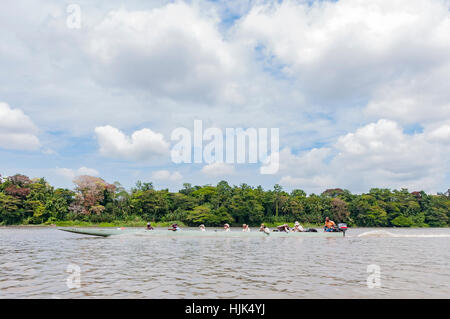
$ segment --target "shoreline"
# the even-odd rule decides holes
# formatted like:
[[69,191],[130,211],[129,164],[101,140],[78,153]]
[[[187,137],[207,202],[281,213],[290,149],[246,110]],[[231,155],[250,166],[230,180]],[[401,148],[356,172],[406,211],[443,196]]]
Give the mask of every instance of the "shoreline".
[[[146,227],[147,222],[133,222],[119,221],[96,223],[91,222],[75,221],[61,221],[59,222],[48,223],[38,224],[22,224],[4,225],[0,225],[0,227],[92,227],[101,228],[124,227]],[[177,221],[170,221],[166,222],[151,222],[152,227],[168,227],[175,223],[177,223],[181,227],[192,227],[194,228],[199,226],[189,226],[183,222]],[[264,222],[265,225],[270,228],[274,228],[280,225],[284,224],[288,224],[290,228],[294,227],[294,222],[279,222],[275,223],[269,222]],[[322,225],[312,224],[307,223],[301,225],[305,228],[322,228]],[[242,227],[242,224],[231,224],[231,227]],[[259,228],[259,225],[250,225],[250,228]],[[222,225],[218,225],[216,226],[206,226],[215,228],[224,226]]]
[[[34,227],[78,227],[107,228],[127,227],[132,228],[146,227],[147,222],[120,222],[118,221],[106,223],[106,222],[100,223],[65,221],[61,221],[61,222],[38,224],[27,224],[5,225],[0,225],[0,228],[27,227],[33,228]],[[175,223],[176,223],[183,228],[194,228],[199,226],[190,226],[178,221],[171,221],[169,222],[151,222],[152,227],[168,227]],[[356,226],[348,228],[358,228],[397,229],[397,228],[406,229],[438,228],[450,228],[448,227],[417,227],[419,226],[411,227],[369,227]],[[272,228],[282,224],[287,224],[291,227],[293,227],[294,223],[289,222],[281,222],[277,223],[264,223],[267,227]],[[301,224],[305,228],[312,228],[321,229],[323,225],[307,224]],[[231,227],[235,228],[239,228],[242,226],[234,223]],[[219,225],[217,226],[206,226],[209,228],[219,228],[223,226]],[[257,228],[260,226],[250,226],[250,228]]]

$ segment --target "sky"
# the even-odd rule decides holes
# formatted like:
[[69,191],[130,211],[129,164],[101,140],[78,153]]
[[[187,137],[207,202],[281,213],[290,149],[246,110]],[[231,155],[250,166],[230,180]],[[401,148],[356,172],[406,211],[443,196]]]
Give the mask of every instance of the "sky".
[[[118,1],[3,0],[0,12],[0,174],[7,176],[19,173],[34,177],[44,177],[55,186],[73,188],[72,179],[78,175],[98,176],[111,183],[117,181],[127,188],[132,187],[136,181],[151,182],[158,188],[177,190],[185,183],[204,185],[226,180],[233,185],[246,184],[271,188],[278,183],[286,190],[302,189],[309,193],[320,193],[326,189],[340,187],[356,193],[368,192],[373,187],[445,192],[450,185],[450,1],[440,0],[240,1]],[[201,120],[205,128],[279,128],[279,170],[274,174],[260,174],[260,165],[253,163],[174,163],[169,154],[175,142],[170,137],[175,129],[183,127],[193,132],[194,120]]]

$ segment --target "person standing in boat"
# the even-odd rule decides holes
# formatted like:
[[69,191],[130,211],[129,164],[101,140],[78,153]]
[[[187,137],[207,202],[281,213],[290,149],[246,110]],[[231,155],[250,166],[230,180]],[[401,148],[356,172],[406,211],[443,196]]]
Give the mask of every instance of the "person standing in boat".
[[247,224],[243,224],[243,230],[241,231],[246,232],[250,232],[250,229],[248,225]]
[[205,227],[202,223],[199,227],[200,231],[204,232],[205,231],[206,231]]
[[230,230],[230,225],[226,223],[224,226],[224,230],[227,232],[231,231]]
[[152,230],[155,228],[152,227],[150,222],[148,222],[146,228],[146,230]]
[[330,232],[335,231],[336,227],[336,226],[335,222],[329,219],[329,217],[326,217],[325,221],[324,230],[326,232]]

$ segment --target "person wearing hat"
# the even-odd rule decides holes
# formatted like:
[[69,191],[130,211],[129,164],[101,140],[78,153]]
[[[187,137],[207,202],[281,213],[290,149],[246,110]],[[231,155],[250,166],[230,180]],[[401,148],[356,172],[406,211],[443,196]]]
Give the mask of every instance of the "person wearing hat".
[[304,230],[304,229],[297,220],[294,225],[293,232],[303,232]]
[[205,227],[202,223],[199,227],[201,229],[199,230],[203,232],[206,231]]
[[247,224],[243,224],[243,230],[241,231],[246,232],[250,232],[250,229],[248,225]]
[[226,223],[224,226],[224,230],[227,232],[231,231],[230,230],[230,228],[229,224]]
[[263,223],[264,224],[261,224],[259,231],[268,234],[270,233],[270,229]]
[[146,230],[152,230],[155,228],[152,227],[150,222],[148,222],[146,228]]

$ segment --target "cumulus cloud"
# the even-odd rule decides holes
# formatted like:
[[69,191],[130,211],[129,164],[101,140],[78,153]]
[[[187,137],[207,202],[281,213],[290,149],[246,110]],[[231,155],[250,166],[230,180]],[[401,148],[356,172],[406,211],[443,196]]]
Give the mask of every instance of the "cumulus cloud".
[[224,176],[234,174],[234,166],[226,163],[220,162],[215,162],[204,166],[201,170],[202,173],[206,175],[211,177]]
[[108,157],[138,161],[144,161],[168,156],[169,150],[169,143],[166,142],[163,135],[146,128],[134,132],[130,137],[126,136],[123,132],[109,125],[95,128],[95,132],[98,140],[101,155]]
[[[0,13],[0,28],[5,31],[5,39],[0,44],[0,69],[11,76],[0,78],[0,95],[7,96],[10,105],[23,105],[22,120],[0,121],[0,148],[35,149],[39,147],[38,133],[28,115],[46,132],[39,135],[42,142],[62,156],[67,149],[74,154],[71,144],[75,136],[87,144],[95,126],[100,153],[106,157],[139,161],[167,156],[168,146],[160,132],[167,136],[175,127],[192,125],[194,119],[201,119],[215,127],[280,127],[280,163],[281,179],[285,184],[307,185],[311,189],[343,185],[355,190],[364,190],[377,183],[391,187],[402,185],[433,189],[448,184],[448,159],[450,102],[450,29],[449,2],[445,0],[377,1],[369,3],[358,0],[323,1],[206,1],[142,4],[135,2],[120,6],[83,4],[82,29],[75,31],[60,27],[68,16],[63,5],[51,0],[43,4],[22,6],[12,1],[5,3]],[[192,177],[193,182],[202,180],[202,174],[219,174],[221,168],[208,165]],[[121,162],[109,162],[115,173],[126,172],[118,178],[134,181]],[[126,127],[133,131],[151,124],[152,130],[139,130],[128,136],[117,128]],[[92,155],[77,146],[80,161]],[[419,127],[419,133],[410,134],[407,127]],[[250,174],[246,182],[256,182],[259,178]],[[233,171],[231,167],[224,167],[225,175]],[[300,153],[291,150],[316,148]],[[100,126],[99,119],[110,126]],[[269,175],[267,184],[275,182]]]
[[447,64],[403,79],[389,82],[382,84],[375,88],[371,98],[364,110],[364,114],[372,118],[377,118],[381,117],[393,119],[401,123],[421,123],[425,126],[439,122],[444,118],[450,118],[450,91],[447,84],[450,82],[450,58],[446,61],[442,61]]
[[95,64],[96,78],[104,84],[144,90],[158,96],[174,99],[182,98],[189,100],[214,100],[217,95],[223,96],[234,87],[229,75],[239,69],[238,60],[233,55],[231,46],[224,40],[218,29],[218,18],[211,10],[201,10],[196,6],[178,2],[149,10],[129,10],[123,9],[112,11],[95,27],[90,35],[89,52]]
[[165,181],[176,182],[182,180],[183,177],[182,176],[179,172],[171,172],[167,170],[160,170],[152,173],[152,178],[159,181]]
[[280,153],[280,168],[279,172],[282,176],[279,182],[282,185],[290,187],[299,187],[312,192],[322,191],[324,186],[336,184],[334,176],[330,175],[328,170],[325,170],[327,160],[332,156],[332,152],[331,148],[315,148],[300,155],[293,155],[290,148],[284,148]]
[[450,124],[443,124],[434,128],[430,128],[425,132],[428,139],[433,142],[446,144],[450,144]]
[[399,179],[411,179],[429,173],[435,168],[439,167],[441,163],[441,153],[427,140],[423,134],[417,134],[409,135],[404,133],[397,123],[389,120],[379,120],[378,122],[369,124],[353,132],[339,138],[335,146],[339,153],[335,159],[335,161],[341,164],[345,163],[353,169],[378,170],[382,170],[393,175],[397,174]]
[[357,0],[343,0],[339,1],[296,2],[292,1],[256,5],[239,22],[236,28],[241,41],[261,51],[264,56],[274,58],[269,60],[282,66],[282,72],[293,79],[315,100],[323,98],[343,99],[368,97],[380,84],[401,79],[411,79],[445,65],[450,61],[450,18],[448,14],[448,2],[442,1],[417,0],[409,1],[407,5],[401,1],[380,0],[370,4]]
[[99,172],[94,169],[83,166],[77,169],[63,168],[59,168],[55,169],[55,173],[60,176],[67,180],[68,180],[72,181],[76,176],[85,175],[94,176],[98,176]]
[[313,191],[322,191],[327,188],[334,187],[343,187],[360,191],[366,191],[372,187],[378,187],[399,188],[404,187],[416,190],[438,191],[445,178],[445,174],[449,164],[450,148],[446,147],[436,147],[431,138],[432,134],[419,133],[410,135],[403,132],[402,128],[395,122],[381,119],[375,123],[371,123],[358,129],[354,132],[341,136],[331,148],[315,149],[299,155],[293,155],[288,149],[281,152],[280,160],[282,177],[280,183],[286,185],[306,188]]
[[34,124],[27,115],[25,115],[20,109],[12,109],[8,104],[0,102],[0,147],[8,149],[21,150],[35,150],[40,147],[40,143],[36,134],[38,130]]

